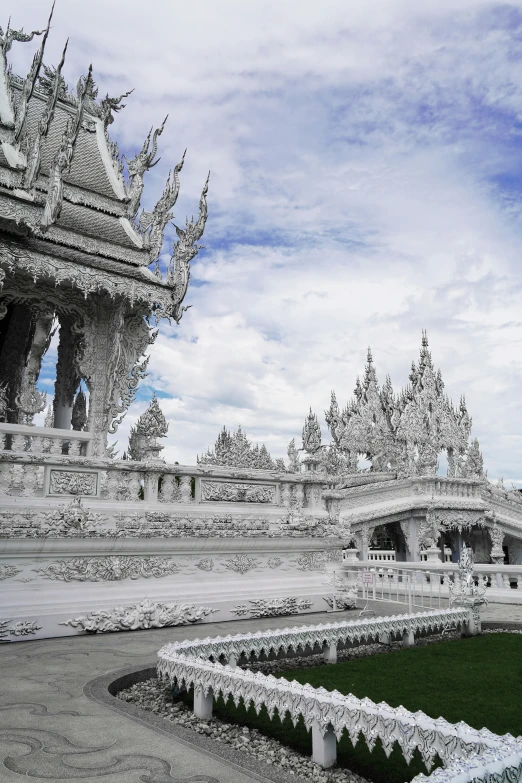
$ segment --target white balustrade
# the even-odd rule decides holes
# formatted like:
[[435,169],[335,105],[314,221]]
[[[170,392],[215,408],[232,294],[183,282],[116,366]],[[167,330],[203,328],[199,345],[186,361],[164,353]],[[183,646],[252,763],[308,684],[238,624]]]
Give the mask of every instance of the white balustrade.
[[16,453],[27,452],[40,455],[48,453],[57,455],[80,456],[88,455],[90,444],[92,440],[92,434],[88,432],[15,424],[0,422],[0,435],[3,449]]

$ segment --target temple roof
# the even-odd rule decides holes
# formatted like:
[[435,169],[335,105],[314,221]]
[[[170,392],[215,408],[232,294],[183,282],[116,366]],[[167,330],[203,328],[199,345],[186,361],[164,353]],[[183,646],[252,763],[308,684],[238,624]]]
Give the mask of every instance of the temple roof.
[[[7,268],[13,263],[6,246],[14,243],[19,253],[24,248],[26,272],[34,261],[34,280],[38,277],[42,256],[53,256],[65,264],[58,277],[63,277],[64,266],[78,265],[83,268],[103,269],[105,284],[113,274],[119,276],[112,289],[122,289],[121,278],[145,281],[157,291],[167,290],[172,303],[170,315],[178,321],[183,310],[180,305],[187,289],[190,273],[189,264],[199,249],[196,243],[203,233],[207,215],[206,198],[208,179],[200,200],[200,212],[197,221],[188,222],[185,230],[177,229],[178,237],[166,275],[162,274],[158,265],[166,225],[173,217],[172,210],[179,192],[179,174],[184,158],[175,166],[172,182],[170,178],[152,213],[139,213],[146,172],[155,164],[158,144],[165,122],[146,138],[142,148],[132,160],[127,160],[127,176],[116,144],[107,131],[126,96],[98,101],[91,70],[79,80],[75,96],[69,92],[60,74],[66,53],[55,70],[43,65],[44,46],[50,27],[44,31],[27,34],[8,28],[4,34],[0,27],[0,266]],[[14,42],[25,43],[42,36],[29,73],[25,79],[10,73],[6,56]],[[154,273],[148,268],[155,263]]]

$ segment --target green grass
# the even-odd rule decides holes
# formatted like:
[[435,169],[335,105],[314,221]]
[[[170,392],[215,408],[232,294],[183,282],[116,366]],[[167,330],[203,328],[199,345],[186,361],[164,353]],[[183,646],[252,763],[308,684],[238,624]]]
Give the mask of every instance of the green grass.
[[[424,647],[397,650],[384,655],[371,656],[334,665],[282,672],[279,676],[346,694],[351,693],[359,698],[367,697],[378,703],[384,701],[393,707],[403,706],[413,712],[421,710],[433,719],[441,716],[454,724],[462,720],[477,729],[485,727],[498,734],[510,733],[516,736],[522,733],[522,635],[490,634],[482,636],[443,642]],[[376,783],[405,783],[421,772],[427,773],[418,752],[408,767],[397,744],[388,760],[379,742],[371,753],[361,737],[354,749],[346,734],[338,745],[338,765],[349,769]],[[215,705],[215,716],[229,722],[237,722],[254,728],[307,755],[311,754],[311,737],[301,721],[295,730],[288,716],[281,722],[276,715],[271,722],[264,709],[258,717],[252,707],[247,711],[242,703],[237,709],[230,700],[227,704],[218,698]]]

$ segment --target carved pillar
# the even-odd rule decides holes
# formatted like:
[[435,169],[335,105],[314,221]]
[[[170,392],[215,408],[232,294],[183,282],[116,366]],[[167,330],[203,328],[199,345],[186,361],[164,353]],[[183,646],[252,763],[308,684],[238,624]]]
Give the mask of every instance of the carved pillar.
[[53,403],[54,417],[54,428],[71,430],[71,421],[75,394],[80,381],[76,363],[78,354],[79,336],[74,327],[74,319],[69,315],[60,315],[60,324],[58,354],[56,369],[55,394]]
[[84,346],[79,368],[82,376],[85,380],[89,393],[89,406],[86,430],[93,434],[91,452],[93,456],[104,456],[107,444],[107,436],[110,424],[111,394],[116,374],[116,367],[120,355],[119,346],[123,329],[123,303],[112,300],[107,296],[97,296],[90,299],[90,310],[85,321],[83,338]]
[[18,423],[18,415],[16,403],[16,399],[22,389],[23,375],[29,350],[33,339],[35,322],[30,307],[25,304],[9,304],[6,309],[6,314],[0,322],[0,384],[7,384],[7,422],[12,423]]
[[363,562],[368,560],[368,554],[369,546],[373,533],[375,529],[375,526],[366,525],[362,527],[362,528],[359,534],[357,534],[358,544],[360,552],[360,558]]
[[89,409],[87,430],[93,434],[92,451],[93,456],[105,456],[107,435],[115,432],[135,394],[139,381],[143,376],[148,360],[140,361],[153,338],[142,313],[130,310],[129,302],[122,298],[111,299],[108,295],[97,295],[90,298],[89,314],[84,327],[84,347],[79,365],[81,376],[85,379],[89,392]]
[[302,509],[304,505],[304,488],[303,484],[299,483],[294,485],[294,496],[295,504],[298,509]]
[[489,532],[492,544],[492,548],[490,554],[491,562],[498,564],[504,564],[504,558],[503,544],[504,538],[504,532],[495,522],[492,527],[489,528]]
[[34,326],[34,333],[31,346],[28,353],[24,375],[24,383],[35,385],[38,379],[40,373],[42,361],[50,343],[52,326],[54,318],[54,311],[48,311],[38,314]]

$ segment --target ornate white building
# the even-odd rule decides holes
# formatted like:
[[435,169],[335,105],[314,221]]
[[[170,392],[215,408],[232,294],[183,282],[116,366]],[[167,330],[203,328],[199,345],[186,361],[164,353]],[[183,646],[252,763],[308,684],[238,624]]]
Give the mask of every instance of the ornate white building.
[[[383,526],[396,545],[397,558],[417,562],[425,551],[441,546],[441,534],[470,530],[488,560],[504,561],[503,541],[507,546],[510,560],[521,559],[522,507],[517,494],[493,488],[483,477],[479,445],[469,441],[471,423],[463,400],[457,411],[448,401],[424,339],[420,363],[413,368],[410,386],[396,398],[388,381],[379,389],[370,355],[363,383],[357,383],[355,399],[341,412],[334,397],[326,418],[335,444],[322,447],[318,420],[311,412],[303,431],[304,459],[291,441],[288,465],[249,445],[242,433],[223,435],[217,451],[207,453],[194,467],[164,463],[159,441],[168,428],[156,398],[134,429],[125,459],[116,459],[106,445],[131,403],[148,362],[147,353],[164,319],[181,320],[194,256],[206,223],[208,178],[201,194],[198,217],[180,228],[166,269],[159,264],[163,235],[178,196],[184,155],[174,167],[152,213],[139,212],[146,172],[154,165],[165,121],[148,134],[139,153],[124,161],[108,132],[127,96],[98,98],[91,68],[71,94],[61,75],[65,53],[56,69],[43,64],[49,25],[42,32],[0,31],[0,606],[0,641],[72,634],[97,628],[113,630],[324,610],[331,599],[327,571],[342,569],[342,548],[355,541],[364,560],[374,531]],[[58,336],[55,393],[43,427],[33,423],[47,403],[39,384],[42,362],[54,333]],[[7,57],[12,45],[33,46],[35,59],[25,79],[11,73]],[[436,477],[437,454],[445,448],[451,472],[446,479]],[[357,471],[359,454],[369,455],[373,471]],[[227,458],[228,441],[246,463]]]

